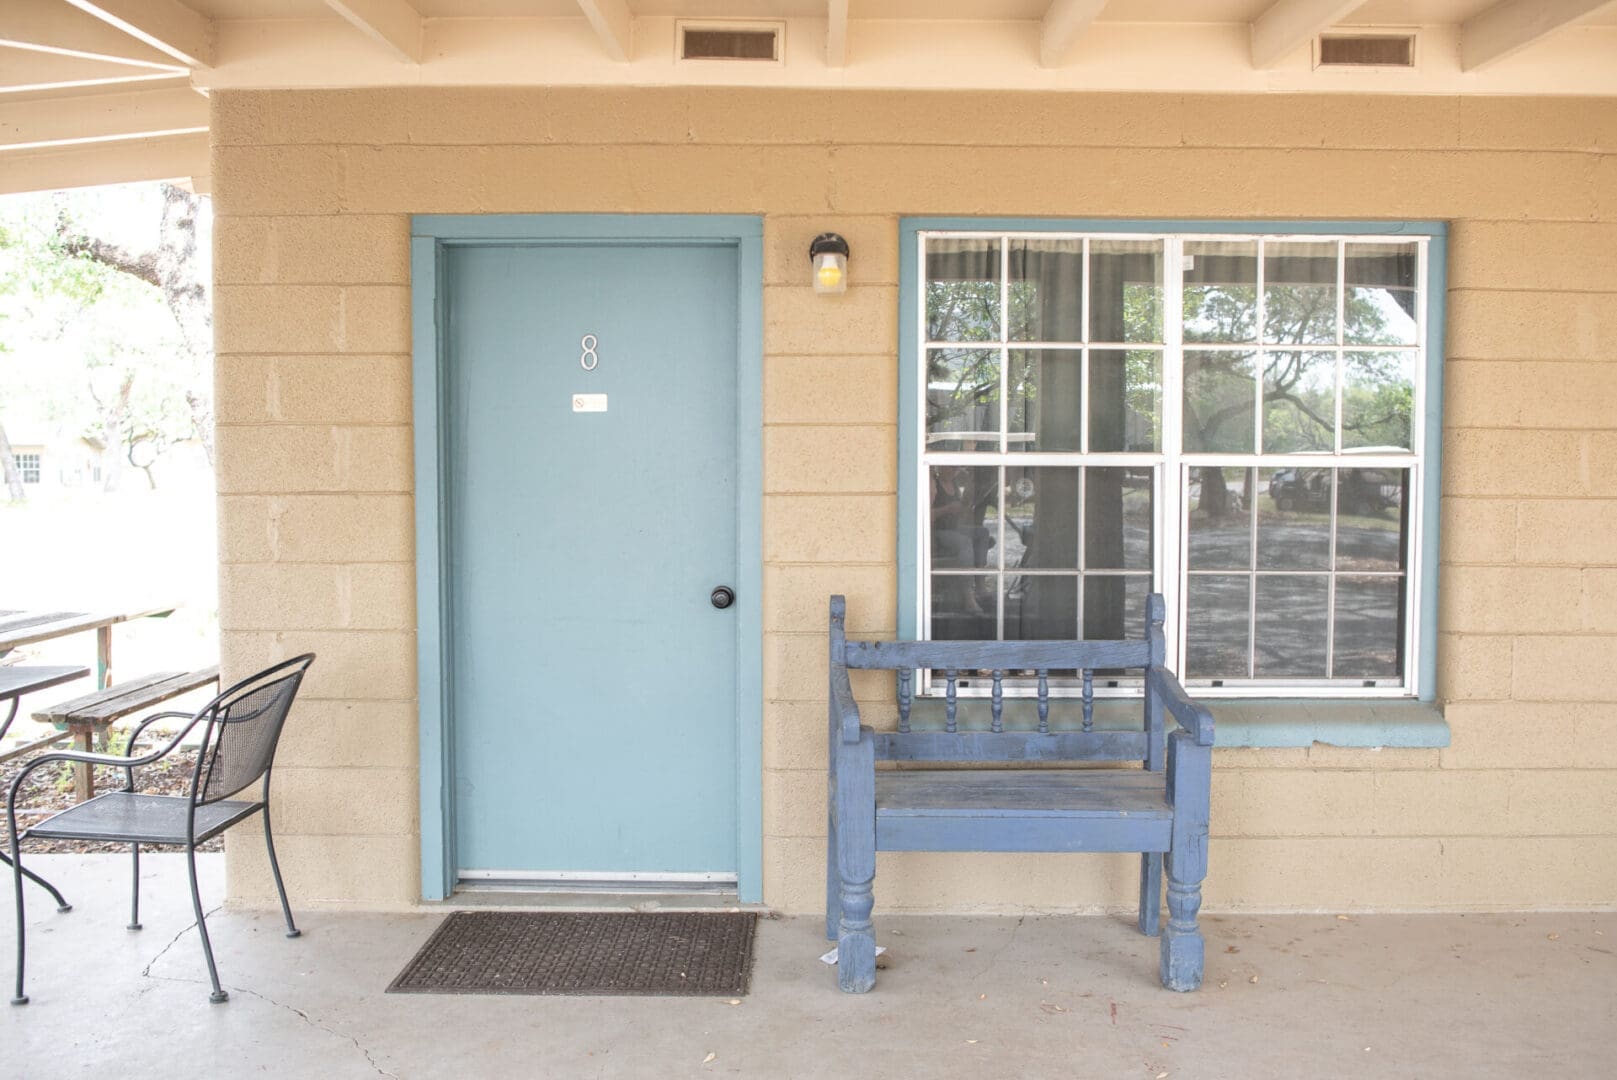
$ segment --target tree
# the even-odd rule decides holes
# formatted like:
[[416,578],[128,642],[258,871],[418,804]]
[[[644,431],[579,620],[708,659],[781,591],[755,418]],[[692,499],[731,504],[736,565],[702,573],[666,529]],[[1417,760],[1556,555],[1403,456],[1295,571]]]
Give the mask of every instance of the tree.
[[[0,362],[9,368],[0,384],[0,415],[26,395],[46,413],[110,452],[105,456],[104,484],[108,491],[117,487],[126,462],[145,469],[148,481],[155,483],[150,467],[156,453],[187,437],[199,440],[210,462],[214,459],[211,415],[211,322],[205,233],[209,224],[208,200],[168,184],[17,197],[0,207],[0,319],[6,320]],[[6,465],[9,485],[14,499],[22,486],[9,483],[15,469],[9,446],[0,440],[0,465]],[[126,237],[131,220],[145,223],[145,236]]]

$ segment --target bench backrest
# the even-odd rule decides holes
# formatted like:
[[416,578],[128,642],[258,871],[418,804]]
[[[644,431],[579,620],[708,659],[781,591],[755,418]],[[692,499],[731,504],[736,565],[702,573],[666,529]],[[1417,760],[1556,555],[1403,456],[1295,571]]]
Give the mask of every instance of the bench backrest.
[[[1164,663],[1164,597],[1153,592],[1146,600],[1142,638],[1131,640],[913,641],[851,641],[846,638],[844,597],[831,597],[831,659],[847,668],[893,670],[897,677],[898,731],[876,733],[875,752],[878,759],[920,761],[1142,761],[1147,768],[1160,769],[1163,763],[1164,721],[1161,705],[1153,700],[1148,681],[1139,729],[1109,730],[1095,728],[1094,672],[1145,668]],[[1082,685],[1082,718],[1079,730],[1052,730],[1050,722],[1050,671],[1078,670]],[[1037,680],[1036,726],[1007,726],[1004,687],[1005,673],[1033,671]],[[943,726],[924,729],[912,726],[917,671],[941,672],[945,683]],[[976,672],[990,672],[989,722],[986,730],[961,724],[958,689],[962,671],[976,680]]]

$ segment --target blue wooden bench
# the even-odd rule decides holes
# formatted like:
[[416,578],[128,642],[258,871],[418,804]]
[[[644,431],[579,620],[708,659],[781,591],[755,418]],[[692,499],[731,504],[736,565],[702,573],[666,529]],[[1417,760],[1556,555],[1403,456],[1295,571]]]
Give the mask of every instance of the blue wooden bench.
[[[1164,666],[1163,598],[1155,593],[1147,601],[1145,636],[1135,641],[849,641],[845,636],[845,598],[831,597],[829,702],[830,772],[826,934],[838,942],[838,981],[845,992],[866,992],[876,983],[872,914],[876,851],[1142,852],[1139,927],[1148,936],[1158,933],[1164,860],[1166,854],[1169,919],[1161,937],[1159,978],[1167,988],[1184,992],[1200,987],[1205,950],[1196,920],[1207,859],[1213,718]],[[1144,681],[1143,723],[1131,730],[1106,730],[1095,725],[1094,676],[1117,669],[1141,669]],[[899,730],[881,733],[861,724],[848,670],[881,669],[897,672]],[[1081,711],[1067,724],[1051,718],[1050,673],[1081,671]],[[927,723],[934,700],[916,701],[914,673],[925,668],[943,679],[942,715]],[[1004,763],[1112,763],[1140,761],[1144,768],[1006,768]],[[1016,699],[1007,710],[1004,684],[1008,673],[1024,685],[1036,678],[1037,697]],[[989,689],[986,711],[978,698],[962,718],[960,682]],[[905,767],[877,770],[876,761],[903,762]],[[995,763],[992,769],[959,768],[972,762]],[[1177,730],[1165,733],[1164,714],[1176,720]],[[948,768],[914,768],[915,763],[948,763]]]

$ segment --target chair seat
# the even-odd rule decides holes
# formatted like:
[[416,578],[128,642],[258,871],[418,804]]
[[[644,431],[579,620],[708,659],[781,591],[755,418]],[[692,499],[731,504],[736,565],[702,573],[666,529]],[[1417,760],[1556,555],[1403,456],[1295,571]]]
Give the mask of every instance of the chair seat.
[[1166,851],[1170,844],[1173,810],[1167,800],[1164,774],[1134,769],[1036,769],[954,770],[878,770],[875,780],[877,849],[886,850],[979,851]]
[[[51,839],[67,839],[164,844],[185,844],[189,798],[124,792],[108,792],[57,814],[26,830],[23,836]],[[262,808],[264,803],[227,800],[198,806],[196,810],[196,841],[201,842]]]

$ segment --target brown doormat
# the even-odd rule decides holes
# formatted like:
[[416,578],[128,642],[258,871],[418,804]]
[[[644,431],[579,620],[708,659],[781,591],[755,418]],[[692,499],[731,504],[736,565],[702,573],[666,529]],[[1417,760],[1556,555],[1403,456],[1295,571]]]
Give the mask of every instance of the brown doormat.
[[481,911],[451,913],[387,989],[391,993],[571,995],[738,996],[748,993],[756,920],[755,913],[574,913]]

